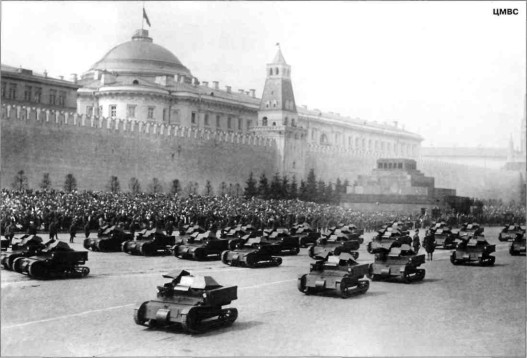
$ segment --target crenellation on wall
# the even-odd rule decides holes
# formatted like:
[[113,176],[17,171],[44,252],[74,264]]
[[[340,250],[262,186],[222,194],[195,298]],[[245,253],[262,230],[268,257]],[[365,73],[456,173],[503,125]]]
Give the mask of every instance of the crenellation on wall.
[[81,114],[69,111],[59,111],[41,108],[42,107],[28,107],[19,105],[3,104],[1,113],[3,120],[26,121],[31,124],[41,123],[42,124],[52,124],[56,126],[71,126],[81,128],[88,128],[101,129],[106,132],[131,133],[137,133],[149,136],[160,137],[187,138],[199,141],[210,141],[230,143],[239,145],[263,147],[272,147],[276,144],[272,138],[266,138],[254,134],[240,133],[229,131],[215,130],[205,129],[197,127],[190,127],[161,123],[153,121],[141,121],[129,119],[113,118],[109,118],[101,116]]

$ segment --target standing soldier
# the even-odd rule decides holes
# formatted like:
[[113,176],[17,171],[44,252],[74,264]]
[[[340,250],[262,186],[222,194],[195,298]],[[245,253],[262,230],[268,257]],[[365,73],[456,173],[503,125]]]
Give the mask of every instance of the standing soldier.
[[15,226],[12,221],[9,221],[9,222],[5,229],[4,235],[8,241],[8,246],[10,246],[13,239],[14,235]]
[[71,243],[75,242],[73,240],[76,235],[76,219],[75,217],[72,221],[70,228],[70,243]]
[[37,234],[37,227],[34,222],[35,221],[30,221],[30,224],[28,230],[28,234],[31,236],[33,236]]
[[419,230],[416,230],[414,235],[413,238],[412,244],[414,249],[414,252],[417,254],[420,248]]
[[57,229],[57,223],[55,218],[53,218],[49,226],[49,236],[50,240],[54,240],[56,237],[58,240]]
[[432,234],[425,236],[425,237],[423,241],[423,245],[428,255],[428,258],[430,261],[433,260],[433,253],[435,249],[435,239],[433,234]]
[[87,220],[85,225],[84,228],[85,237],[88,238],[90,234],[90,221],[88,217],[88,220]]

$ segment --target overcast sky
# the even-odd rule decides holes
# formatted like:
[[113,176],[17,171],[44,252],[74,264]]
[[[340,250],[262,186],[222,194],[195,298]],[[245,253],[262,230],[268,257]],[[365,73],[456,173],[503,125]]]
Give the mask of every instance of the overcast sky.
[[[286,61],[292,66],[292,76],[297,104],[372,121],[395,121],[424,136],[424,146],[476,146],[507,147],[511,133],[518,147],[526,90],[526,2],[191,2],[146,2],[145,6],[151,23],[150,34],[154,42],[167,48],[201,81],[220,81],[220,86],[231,85],[233,90],[254,88],[261,95],[265,80],[265,65],[273,59],[279,41]],[[7,2],[1,3],[1,63],[32,69],[37,72],[47,71],[52,76],[81,74],[113,47],[128,40],[142,22],[142,2]],[[493,16],[493,8],[518,8],[519,16]]]

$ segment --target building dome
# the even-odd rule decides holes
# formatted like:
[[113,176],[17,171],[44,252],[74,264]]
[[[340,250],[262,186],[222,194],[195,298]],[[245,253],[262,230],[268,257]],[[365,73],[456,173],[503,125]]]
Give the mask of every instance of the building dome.
[[179,75],[192,76],[190,71],[185,67],[173,53],[163,47],[153,43],[152,38],[148,36],[148,30],[139,30],[133,35],[132,40],[118,45],[105,54],[102,59],[93,65],[89,71],[100,70],[104,70],[121,74],[132,75],[161,76],[164,75]]

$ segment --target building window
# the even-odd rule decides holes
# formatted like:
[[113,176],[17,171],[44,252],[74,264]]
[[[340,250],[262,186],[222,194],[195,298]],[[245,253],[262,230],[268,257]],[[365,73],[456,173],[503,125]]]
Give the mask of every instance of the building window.
[[230,117],[228,117],[227,124],[227,128],[230,129],[231,129],[232,125],[232,118]]
[[243,126],[242,125],[242,118],[238,118],[238,130],[239,130],[241,131]]
[[109,117],[111,118],[115,118],[116,116],[116,105],[110,105],[109,108]]
[[168,111],[167,108],[163,108],[163,121],[165,124],[168,120],[168,118],[166,117],[168,117],[167,113],[168,115]]
[[283,123],[286,127],[288,124],[288,117],[286,116]]
[[58,100],[58,105],[62,106],[66,106],[65,105],[66,92],[62,91],[59,91]]
[[86,115],[88,116],[92,116],[93,114],[93,106],[87,106],[86,109]]
[[194,125],[196,124],[196,112],[192,112],[191,115],[191,124]]
[[155,107],[148,107],[147,115],[147,119],[154,119],[154,111]]
[[127,118],[135,118],[135,115],[136,105],[127,105]]
[[291,118],[291,125],[292,127],[296,127],[296,125],[295,118]]
[[49,104],[54,105],[56,104],[57,91],[55,90],[50,90],[49,93]]
[[2,92],[2,98],[5,98],[6,96],[6,86],[7,86],[6,82],[2,82],[1,84]]
[[220,115],[216,115],[216,127],[219,128],[220,128]]
[[278,68],[275,68],[275,75],[278,75],[279,73],[279,72]]
[[269,75],[273,75],[273,71],[272,68],[270,68]]
[[17,85],[15,84],[10,84],[9,86],[8,99],[16,99],[16,89]]
[[209,116],[210,115],[206,114],[204,116],[204,124],[205,126],[209,126]]
[[267,117],[263,117],[262,122],[262,126],[266,126],[268,125],[268,121]]
[[24,96],[24,100],[28,102],[30,102],[32,98],[32,87],[30,86],[25,86]]
[[33,97],[33,102],[38,103],[42,102],[41,101],[42,92],[42,88],[38,87],[37,86],[34,90]]
[[252,126],[252,120],[248,120],[247,123],[247,129],[250,129]]
[[177,125],[180,125],[180,111],[176,109],[173,109],[172,112],[172,116],[169,121],[169,124],[173,123]]

